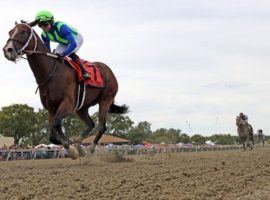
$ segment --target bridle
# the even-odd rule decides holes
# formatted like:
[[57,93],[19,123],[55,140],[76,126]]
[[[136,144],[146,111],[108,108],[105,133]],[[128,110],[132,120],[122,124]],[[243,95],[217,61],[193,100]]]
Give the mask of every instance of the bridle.
[[[21,49],[18,50],[16,43],[23,43],[23,42],[11,37],[11,38],[8,39],[9,42],[10,40],[13,44],[15,48],[17,55],[17,60],[20,60],[24,54],[30,55],[36,51],[37,45],[37,38],[32,27],[25,23],[20,23],[22,24],[17,24],[16,26],[20,25],[24,25],[29,28],[31,32],[30,31],[30,36],[28,38],[26,42]],[[25,50],[28,46],[30,42],[32,39],[33,37],[34,39],[35,44],[33,50],[29,53]]]
[[[36,51],[37,47],[37,37],[34,32],[34,30],[32,27],[25,23],[20,23],[22,24],[17,24],[15,27],[19,25],[24,25],[28,27],[31,31],[31,33],[29,37],[26,42],[20,50],[17,50],[17,47],[14,42],[19,43],[23,43],[23,42],[11,37],[7,40],[12,42],[17,54],[17,58],[16,61],[20,60],[21,58],[28,59],[23,57],[24,54],[28,55],[35,54],[42,54],[51,57],[55,59],[55,62],[52,70],[46,79],[40,82],[37,82],[38,86],[37,90],[36,91],[37,93],[38,88],[44,85],[46,85],[53,76],[54,73],[57,67],[57,62],[56,60],[58,57],[59,56],[51,53],[39,51]],[[26,49],[33,37],[35,42],[33,50],[26,50]]]

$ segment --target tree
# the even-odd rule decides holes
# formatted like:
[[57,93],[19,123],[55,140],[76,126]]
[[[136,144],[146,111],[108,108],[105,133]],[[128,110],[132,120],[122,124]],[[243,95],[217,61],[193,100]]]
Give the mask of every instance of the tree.
[[74,137],[79,136],[82,132],[85,126],[85,125],[78,117],[78,116],[73,113],[69,115],[62,121],[62,126],[63,130],[68,137]]
[[206,138],[199,134],[195,134],[197,135],[193,135],[191,138],[191,142],[197,145],[200,145],[205,144],[206,140]]
[[179,142],[181,142],[185,144],[190,143],[190,136],[189,136],[185,133],[181,133],[183,134],[180,134],[179,138]]
[[167,144],[175,144],[179,142],[180,141],[180,137],[181,130],[179,129],[175,129],[171,128],[171,129],[160,128],[153,132],[152,136],[151,137],[151,141],[155,143],[159,143],[164,142]]
[[214,134],[216,135],[212,135],[212,136],[208,138],[212,141],[216,143],[214,144],[229,145],[234,144],[235,142],[233,137],[229,134]]
[[127,137],[132,143],[133,144],[142,144],[143,140],[144,140],[150,137],[151,133],[152,133],[151,128],[151,124],[149,122],[145,121],[143,122],[139,122],[137,126],[130,128],[132,129],[128,132]]
[[34,131],[32,132],[28,135],[26,143],[31,145],[34,146],[35,146],[41,143],[49,144],[50,143],[49,138],[49,134],[50,130],[49,129],[48,118],[48,114],[47,110],[43,109],[39,109],[38,112],[35,113],[35,123],[31,124],[34,126]]
[[25,104],[14,104],[10,106],[2,107],[2,108],[0,112],[0,134],[5,136],[14,137],[14,143],[17,144],[20,142],[24,143],[28,136],[34,132],[36,127],[35,125],[36,121],[34,109]]
[[[129,116],[110,113],[109,115],[108,113],[106,126],[107,128],[106,133],[119,137],[123,137],[125,138],[127,137],[127,133],[131,130],[132,126],[135,123],[128,117]],[[98,112],[91,116],[94,122],[97,124],[98,120]]]

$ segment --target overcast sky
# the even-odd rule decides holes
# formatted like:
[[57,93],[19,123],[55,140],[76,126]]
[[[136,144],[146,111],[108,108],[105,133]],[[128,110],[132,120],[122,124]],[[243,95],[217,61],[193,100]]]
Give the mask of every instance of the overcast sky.
[[[236,134],[235,116],[241,112],[247,113],[249,120],[255,130],[262,128],[266,134],[270,132],[270,75],[270,1],[258,0],[129,0],[93,0],[37,1],[33,0],[17,1],[0,1],[0,17],[1,21],[0,42],[3,47],[8,37],[8,31],[15,26],[13,21],[23,19],[31,21],[39,10],[48,9],[54,14],[56,20],[63,21],[78,29],[84,37],[84,43],[79,52],[80,56],[91,61],[102,61],[109,65],[115,73],[119,83],[119,92],[116,98],[116,103],[129,105],[131,109],[129,116],[135,123],[142,121],[149,121],[152,125],[152,130],[159,128],[173,128],[180,129],[189,134],[211,135],[215,133],[227,133]],[[1,93],[0,107],[7,106],[13,103],[24,103],[36,108],[42,108],[39,95],[35,95],[36,83],[31,71],[26,61],[22,60],[15,64],[5,59],[2,52],[0,58],[1,77],[0,82]],[[90,113],[97,111],[97,107],[92,107]],[[41,32],[37,26],[36,31]]]

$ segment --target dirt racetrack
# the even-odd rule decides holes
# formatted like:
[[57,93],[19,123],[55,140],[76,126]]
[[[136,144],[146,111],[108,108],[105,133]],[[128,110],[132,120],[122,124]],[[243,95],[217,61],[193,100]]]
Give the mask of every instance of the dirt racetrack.
[[239,150],[216,152],[178,153],[163,154],[151,156],[136,156],[132,157],[133,161],[129,162],[109,162],[99,157],[94,157],[82,160],[80,164],[78,160],[74,161],[70,159],[7,161],[0,162],[0,199],[60,199],[145,199],[196,199],[200,200],[205,199],[270,199],[270,148],[265,148],[243,152]]

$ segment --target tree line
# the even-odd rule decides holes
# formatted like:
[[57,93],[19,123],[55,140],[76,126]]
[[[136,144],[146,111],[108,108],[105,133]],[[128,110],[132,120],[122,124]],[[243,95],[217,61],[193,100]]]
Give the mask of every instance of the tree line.
[[[171,129],[161,128],[154,131],[151,130],[151,123],[147,121],[143,121],[136,124],[126,115],[108,114],[106,135],[108,134],[130,140],[132,144],[142,144],[144,140],[149,143],[159,143],[163,142],[167,144],[187,143],[200,144],[204,144],[208,139],[218,144],[225,145],[239,143],[239,137],[228,134],[215,134],[209,137],[205,137],[199,134],[197,134],[190,136],[179,129],[169,128]],[[44,109],[39,109],[36,111],[31,107],[26,104],[13,104],[9,106],[2,107],[0,111],[0,135],[10,137],[14,137],[15,144],[20,144],[23,146],[34,146],[42,143],[49,144],[49,136],[50,132],[48,122],[48,112]],[[86,126],[79,119],[75,114],[70,114],[62,123],[63,129],[68,137],[75,137],[80,135]],[[95,123],[97,123],[98,113],[94,113],[91,117]]]

